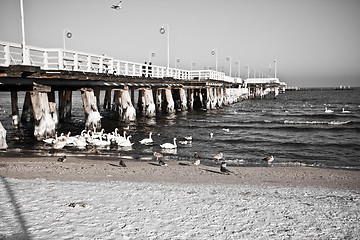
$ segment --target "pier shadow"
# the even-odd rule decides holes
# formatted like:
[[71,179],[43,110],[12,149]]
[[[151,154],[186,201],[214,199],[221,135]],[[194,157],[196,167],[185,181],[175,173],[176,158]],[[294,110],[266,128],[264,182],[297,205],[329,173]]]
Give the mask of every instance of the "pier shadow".
[[8,182],[4,177],[0,176],[1,179],[7,193],[10,199],[10,201],[14,208],[14,214],[16,218],[16,219],[20,225],[20,232],[9,236],[1,236],[0,234],[0,239],[13,240],[31,240],[30,234],[28,232],[28,228],[27,228],[25,219],[24,219],[20,210],[20,207],[16,199],[15,195]]
[[148,164],[155,166],[162,166],[160,164],[154,163],[149,162]]

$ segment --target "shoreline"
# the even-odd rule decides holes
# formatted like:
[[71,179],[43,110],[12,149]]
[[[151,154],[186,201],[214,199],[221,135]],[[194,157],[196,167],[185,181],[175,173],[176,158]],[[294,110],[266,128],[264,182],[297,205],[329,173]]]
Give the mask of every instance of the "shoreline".
[[248,186],[305,187],[356,190],[360,190],[360,171],[336,169],[328,169],[312,167],[294,166],[289,167],[285,166],[248,167],[236,166],[227,167],[232,173],[227,175],[220,173],[220,166],[194,165],[190,163],[188,167],[183,161],[167,161],[168,167],[160,167],[156,161],[140,161],[124,160],[127,167],[120,167],[118,160],[103,159],[101,160],[91,159],[82,157],[68,156],[66,162],[57,162],[58,157],[24,158],[0,158],[0,176],[7,178],[24,179],[41,179],[59,181],[105,182],[115,181],[132,182],[167,183],[196,184],[206,184],[213,185],[224,184]]

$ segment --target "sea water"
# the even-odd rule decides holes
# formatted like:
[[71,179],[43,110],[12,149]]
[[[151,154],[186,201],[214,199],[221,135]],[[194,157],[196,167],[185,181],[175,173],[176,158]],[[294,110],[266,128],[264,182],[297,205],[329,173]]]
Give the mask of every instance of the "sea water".
[[[262,159],[273,154],[275,159],[272,166],[309,166],[360,170],[360,88],[349,90],[318,89],[291,91],[279,95],[277,99],[269,96],[264,99],[256,99],[246,100],[213,110],[193,110],[178,112],[174,114],[159,114],[153,118],[148,118],[138,113],[137,122],[125,123],[119,118],[118,113],[105,109],[101,109],[102,126],[107,134],[118,128],[121,135],[125,131],[132,136],[133,147],[129,148],[114,147],[78,149],[74,147],[66,147],[61,150],[54,151],[43,143],[35,141],[33,135],[33,122],[22,123],[19,131],[13,131],[11,123],[11,110],[10,93],[0,92],[0,120],[7,132],[8,151],[0,152],[1,156],[49,156],[64,154],[71,156],[87,156],[98,159],[131,159],[137,161],[155,160],[152,152],[161,152],[166,160],[192,161],[195,151],[199,154],[204,164],[213,164],[215,159],[211,156],[218,153],[223,153],[223,160],[227,161],[229,165],[254,166],[268,166]],[[57,132],[66,134],[70,131],[72,135],[80,134],[85,124],[85,118],[80,93],[74,91],[73,96],[72,117],[59,124]],[[177,150],[162,150],[160,144],[173,142],[173,138],[177,138]],[[141,145],[139,141],[147,137],[150,131],[155,144],[149,146]],[[19,92],[19,106],[22,106],[24,97]],[[325,113],[325,107],[333,111],[332,113]],[[351,113],[343,113],[343,108]],[[192,137],[191,141],[185,139],[185,137]]]

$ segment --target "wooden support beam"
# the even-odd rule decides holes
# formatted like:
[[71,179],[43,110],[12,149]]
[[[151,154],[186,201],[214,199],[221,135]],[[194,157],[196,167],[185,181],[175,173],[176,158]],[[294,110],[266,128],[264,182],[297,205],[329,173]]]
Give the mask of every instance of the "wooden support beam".
[[30,93],[33,112],[35,123],[34,135],[38,141],[55,135],[55,123],[51,116],[50,111],[48,98],[47,93],[43,92],[33,91]]
[[119,100],[120,104],[120,108],[122,109],[122,117],[123,121],[128,122],[132,121],[136,121],[136,111],[132,104],[129,92],[128,90],[122,90],[121,93],[121,99]]
[[152,89],[146,89],[144,90],[145,108],[145,116],[150,118],[156,116],[156,110],[154,100],[153,93]]
[[95,128],[97,129],[101,129],[101,117],[97,107],[96,98],[92,89],[88,89],[82,88],[81,93],[83,101],[84,109],[86,117],[85,129],[91,129]]
[[145,107],[146,109],[145,102],[144,89],[138,89],[138,99],[137,106],[138,112],[143,113],[141,114],[145,114]]
[[58,118],[56,108],[55,96],[55,92],[53,91],[46,93],[48,94],[49,108],[50,114],[52,118],[55,123],[55,128],[57,128],[58,122]]
[[18,96],[16,91],[11,91],[11,95],[12,113],[12,124],[14,129],[18,129],[19,127],[19,117],[18,100]]
[[30,113],[31,115],[31,101],[30,92],[26,92],[25,95],[25,97],[23,107],[21,118],[21,122],[27,122],[28,116]]
[[107,89],[105,93],[103,107],[105,109],[111,109],[111,89]]
[[166,104],[167,102],[166,107],[166,112],[169,113],[174,113],[175,111],[174,100],[173,100],[171,88],[167,88],[166,90],[165,88],[165,94]]

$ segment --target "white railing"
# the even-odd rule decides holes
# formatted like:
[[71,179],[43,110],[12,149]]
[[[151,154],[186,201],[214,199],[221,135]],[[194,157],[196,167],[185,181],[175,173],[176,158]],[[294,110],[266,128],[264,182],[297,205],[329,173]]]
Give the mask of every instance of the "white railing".
[[[42,48],[26,45],[25,58],[23,56],[22,45],[8,42],[0,41],[0,66],[20,65],[24,61],[34,66],[38,66],[43,70],[51,70],[74,71],[90,73],[100,73],[112,75],[153,78],[160,79],[167,77],[179,80],[191,81],[202,80],[215,80],[233,83],[241,83],[243,79],[226,76],[225,73],[209,70],[191,70],[193,71],[171,68],[167,69],[166,67],[144,64],[137,63],[119,60],[113,58],[105,55],[99,55],[76,51],[57,48]],[[248,83],[258,81],[263,82],[274,82],[279,83],[278,78],[266,79],[248,79]]]

